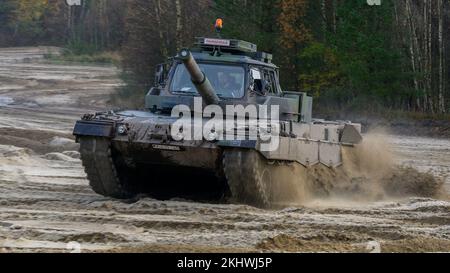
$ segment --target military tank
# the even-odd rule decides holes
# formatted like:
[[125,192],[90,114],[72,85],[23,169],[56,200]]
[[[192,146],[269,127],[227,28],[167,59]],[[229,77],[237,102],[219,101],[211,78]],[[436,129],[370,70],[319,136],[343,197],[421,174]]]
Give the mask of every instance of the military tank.
[[[265,208],[271,207],[273,203],[273,190],[277,185],[277,169],[286,164],[297,164],[308,168],[320,164],[329,168],[339,168],[342,164],[342,148],[362,142],[361,125],[346,121],[332,121],[312,119],[312,98],[305,93],[282,90],[280,84],[278,67],[272,63],[272,54],[258,51],[256,45],[242,40],[215,38],[197,38],[196,45],[193,49],[184,49],[166,63],[158,66],[155,75],[155,85],[145,96],[145,111],[110,111],[86,115],[75,124],[74,134],[80,145],[81,158],[92,189],[100,195],[120,199],[128,199],[140,193],[145,193],[157,198],[172,198],[189,191],[204,191],[208,185],[216,185],[219,193],[214,198],[226,198],[234,202]],[[297,175],[286,170],[284,174],[295,181]],[[202,185],[193,186],[201,180]],[[182,187],[176,189],[175,184]]]

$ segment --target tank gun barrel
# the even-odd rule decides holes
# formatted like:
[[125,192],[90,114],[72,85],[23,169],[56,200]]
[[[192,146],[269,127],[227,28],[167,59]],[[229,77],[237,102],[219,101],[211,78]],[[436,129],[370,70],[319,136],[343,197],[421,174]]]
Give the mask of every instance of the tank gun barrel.
[[191,77],[192,82],[195,86],[198,92],[201,96],[207,105],[212,105],[220,103],[220,99],[217,95],[214,89],[204,72],[202,72],[199,66],[192,55],[191,51],[188,49],[182,49],[179,53],[179,58],[183,63]]

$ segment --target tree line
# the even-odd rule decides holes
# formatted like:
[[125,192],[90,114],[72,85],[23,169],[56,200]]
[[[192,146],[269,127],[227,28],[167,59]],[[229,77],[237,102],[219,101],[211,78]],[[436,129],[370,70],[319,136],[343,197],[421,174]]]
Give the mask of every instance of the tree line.
[[63,0],[3,0],[0,5],[0,46],[48,44],[65,46],[77,51],[121,50],[123,59],[123,68],[129,88],[136,90],[145,90],[152,85],[154,66],[175,54],[178,48],[192,45],[193,37],[214,35],[213,23],[216,17],[224,18],[223,37],[242,39],[258,44],[259,49],[274,53],[274,61],[280,66],[283,89],[308,92],[315,97],[320,107],[364,111],[383,111],[387,109],[436,113],[449,113],[450,107],[450,0],[382,0],[380,5],[370,6],[366,0],[126,0],[82,0],[82,6],[68,7]]
[[123,0],[82,0],[80,6],[68,6],[65,0],[0,0],[0,46],[52,45],[65,46],[79,54],[89,52],[120,48],[124,40],[124,21],[127,3]]

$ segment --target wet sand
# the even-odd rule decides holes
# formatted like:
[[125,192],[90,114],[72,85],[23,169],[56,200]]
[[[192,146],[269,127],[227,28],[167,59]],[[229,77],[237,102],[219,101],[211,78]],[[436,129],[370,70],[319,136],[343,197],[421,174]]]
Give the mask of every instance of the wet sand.
[[[185,201],[159,201],[143,196],[127,203],[98,196],[89,188],[71,132],[75,120],[85,113],[109,108],[109,95],[122,83],[118,80],[116,67],[48,63],[42,57],[55,48],[15,48],[0,50],[0,252],[70,252],[70,242],[78,242],[83,252],[293,252],[371,252],[375,243],[381,245],[381,252],[450,252],[450,202],[445,199],[413,198],[372,202],[356,202],[339,198],[315,200],[301,205],[294,204],[278,210],[262,210],[246,206],[227,204],[210,204]],[[450,194],[450,140],[401,136],[387,136],[394,148],[398,163],[426,172],[430,172],[446,181],[446,190]]]

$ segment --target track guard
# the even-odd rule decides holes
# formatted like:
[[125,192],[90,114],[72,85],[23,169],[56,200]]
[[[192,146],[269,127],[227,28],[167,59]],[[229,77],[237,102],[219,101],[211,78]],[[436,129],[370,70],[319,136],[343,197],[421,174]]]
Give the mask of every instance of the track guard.
[[84,136],[101,137],[105,137],[109,138],[113,137],[114,129],[114,124],[110,122],[92,121],[77,121],[74,128],[73,135],[78,136]]

